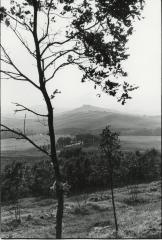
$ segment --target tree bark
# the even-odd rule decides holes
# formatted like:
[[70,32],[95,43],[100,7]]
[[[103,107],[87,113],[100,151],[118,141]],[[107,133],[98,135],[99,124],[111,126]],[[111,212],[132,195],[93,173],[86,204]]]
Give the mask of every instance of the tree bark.
[[118,226],[116,213],[116,209],[115,205],[114,196],[113,188],[112,175],[111,177],[110,183],[111,185],[111,190],[112,200],[113,210],[115,223],[116,233],[116,238],[117,236],[118,230]]
[[112,199],[113,211],[115,224],[116,234],[116,239],[118,236],[118,226],[117,219],[116,210],[114,197],[113,182],[113,167],[111,162],[111,158],[109,161],[110,169],[110,183],[111,193]]
[[48,125],[50,141],[50,152],[51,162],[53,163],[54,173],[55,171],[56,187],[56,193],[58,204],[57,208],[56,221],[56,237],[57,239],[61,239],[62,235],[62,225],[63,211],[64,197],[63,188],[61,180],[61,176],[57,156],[55,142],[54,120],[53,112],[53,108],[51,102],[51,100],[47,92],[46,86],[45,85],[44,72],[42,68],[41,61],[40,47],[39,44],[37,33],[37,14],[38,10],[37,1],[34,5],[34,25],[33,36],[35,44],[36,54],[37,65],[38,73],[39,77],[40,89],[43,95],[44,99],[46,103],[48,114]]
[[62,221],[63,217],[64,203],[64,197],[63,190],[56,186],[56,191],[58,203],[56,217],[56,239],[61,239],[62,237]]
[[63,215],[64,197],[64,192],[62,184],[61,177],[58,160],[57,157],[55,141],[55,135],[53,121],[53,110],[51,102],[49,97],[45,88],[44,88],[43,92],[44,98],[46,102],[48,111],[48,123],[50,140],[51,148],[51,160],[53,164],[55,174],[56,184],[56,195],[58,203],[57,207],[56,220],[56,239],[61,239],[62,237],[62,223]]

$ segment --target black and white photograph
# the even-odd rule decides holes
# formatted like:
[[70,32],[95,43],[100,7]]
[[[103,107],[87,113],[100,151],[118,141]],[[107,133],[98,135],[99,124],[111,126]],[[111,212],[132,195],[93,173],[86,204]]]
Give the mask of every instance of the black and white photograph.
[[161,178],[162,174],[161,161],[161,0],[1,0],[0,11],[1,37],[0,41],[1,115],[0,125],[1,141],[1,154],[0,167],[1,175],[0,194],[1,198],[0,239],[144,239],[162,239],[161,202],[162,191]]

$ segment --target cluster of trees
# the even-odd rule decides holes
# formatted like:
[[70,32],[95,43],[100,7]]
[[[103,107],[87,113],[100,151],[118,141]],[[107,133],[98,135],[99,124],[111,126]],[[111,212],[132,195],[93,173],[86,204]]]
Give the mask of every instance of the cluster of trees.
[[99,135],[85,134],[79,134],[75,136],[76,141],[78,142],[82,142],[84,144],[82,145],[89,146],[94,145],[98,145],[100,141],[100,137]]
[[88,133],[86,134],[77,134],[76,136],[72,137],[59,137],[56,144],[57,149],[61,149],[69,145],[75,144],[79,144],[85,146],[98,145],[100,141],[100,136],[98,135],[93,135]]
[[56,144],[56,147],[59,149],[63,148],[68,145],[72,144],[73,140],[71,137],[59,137]]
[[[63,175],[65,179],[71,186],[71,192],[78,192],[88,190],[101,189],[109,187],[111,169],[109,165],[108,160],[102,153],[84,152],[80,147],[75,149],[71,149],[65,150],[60,153],[60,158],[62,169]],[[160,158],[161,156],[159,152],[153,149],[144,153],[138,152],[123,152],[119,151],[115,156],[112,163],[114,180],[114,185],[119,186],[152,181],[160,178]]]
[[[111,170],[109,166],[108,161],[104,154],[95,152],[84,152],[81,148],[71,148],[62,150],[59,155],[62,179],[70,185],[70,194],[78,194],[82,192],[106,189],[110,186],[110,176]],[[44,196],[46,197],[53,196],[53,192],[50,189],[55,180],[55,176],[53,167],[49,161],[45,160],[32,165],[23,163],[15,162],[7,166],[2,174],[2,183],[1,187],[2,191],[2,201],[7,201],[29,196]],[[124,152],[118,151],[113,160],[113,183],[115,187],[145,182],[149,182],[155,180],[160,179],[160,163],[161,155],[157,150],[153,149],[142,153],[138,151],[134,152]]]
[[44,160],[32,165],[31,165],[21,162],[16,162],[16,161],[11,164],[6,166],[4,171],[2,174],[2,179],[1,192],[2,190],[1,200],[6,202],[7,201],[15,202],[17,200],[15,199],[31,196],[49,196],[50,192],[50,188],[55,179],[54,175],[54,171],[49,161],[45,160]]

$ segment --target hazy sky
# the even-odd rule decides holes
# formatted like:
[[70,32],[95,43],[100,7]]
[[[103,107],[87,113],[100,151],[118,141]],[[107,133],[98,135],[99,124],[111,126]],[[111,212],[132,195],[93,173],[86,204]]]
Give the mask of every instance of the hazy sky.
[[[69,68],[57,74],[57,79],[49,84],[49,88],[51,91],[57,88],[62,92],[56,98],[53,103],[56,110],[63,109],[72,109],[80,106],[84,104],[89,104],[101,107],[104,107],[124,112],[146,114],[152,115],[161,114],[161,37],[161,0],[146,0],[146,5],[143,14],[145,19],[137,22],[135,26],[136,31],[132,35],[128,45],[130,49],[129,51],[130,56],[125,64],[128,72],[128,81],[139,86],[139,89],[132,94],[133,99],[129,101],[123,106],[114,98],[103,93],[100,99],[95,95],[99,92],[93,89],[93,84],[89,83],[81,83],[81,73],[75,68]],[[18,102],[27,106],[43,104],[42,98],[38,91],[27,83],[22,83],[10,80],[2,80],[2,91],[1,95],[2,103],[2,114],[11,110],[12,106],[11,102]],[[9,52],[13,50],[16,51],[16,56],[19,62],[20,62],[25,66],[25,70],[29,71],[33,75],[31,71],[31,63],[26,56],[22,56],[22,52],[20,47],[16,45],[16,43],[12,37],[7,31],[5,34],[2,34],[2,38],[8,45]]]

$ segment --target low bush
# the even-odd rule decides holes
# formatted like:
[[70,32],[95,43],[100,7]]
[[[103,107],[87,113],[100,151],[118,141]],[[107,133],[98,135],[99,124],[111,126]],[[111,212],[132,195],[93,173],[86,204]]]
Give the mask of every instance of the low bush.
[[[85,152],[80,148],[76,148],[74,149],[67,149],[62,151],[58,157],[60,162],[63,181],[68,183],[70,186],[70,194],[73,195],[88,192],[103,190],[109,188],[110,176],[110,171],[107,159],[99,152]],[[19,198],[34,196],[55,197],[53,192],[50,189],[55,180],[53,168],[49,161],[45,160],[33,165],[27,165],[24,163],[14,162],[6,167],[1,177],[1,199],[3,203],[12,200],[14,201]],[[113,164],[114,183],[114,187],[139,185],[139,183],[155,181],[160,179],[161,155],[158,151],[153,149],[144,153],[138,152],[118,152],[115,157]],[[136,198],[137,191],[130,190],[130,194],[134,195],[133,198]],[[152,192],[156,190],[156,188],[152,188]]]
[[125,198],[123,201],[124,203],[128,205],[135,206],[139,204],[139,205],[148,203],[150,201],[146,198],[138,198],[134,199],[130,198]]
[[89,212],[88,208],[84,205],[78,206],[80,205],[74,205],[70,212],[73,214],[78,215],[88,215],[89,213]]

